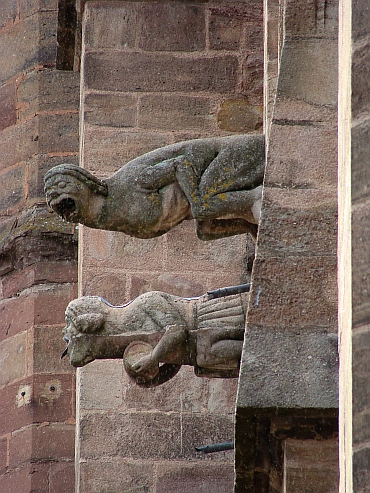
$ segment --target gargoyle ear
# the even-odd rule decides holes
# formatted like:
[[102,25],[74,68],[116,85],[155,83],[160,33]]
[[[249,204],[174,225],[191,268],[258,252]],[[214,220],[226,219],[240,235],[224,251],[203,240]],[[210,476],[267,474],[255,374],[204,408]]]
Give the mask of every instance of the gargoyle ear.
[[80,332],[92,333],[97,332],[101,329],[104,321],[104,317],[103,314],[97,313],[88,313],[81,315],[77,316],[76,321],[76,326]]

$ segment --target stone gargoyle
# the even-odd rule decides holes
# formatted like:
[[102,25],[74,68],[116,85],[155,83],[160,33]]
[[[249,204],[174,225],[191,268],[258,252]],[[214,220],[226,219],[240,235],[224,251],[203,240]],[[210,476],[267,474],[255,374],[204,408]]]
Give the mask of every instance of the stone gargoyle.
[[145,293],[125,305],[113,306],[100,297],[88,296],[73,300],[66,309],[66,326],[64,330],[64,338],[68,344],[63,356],[68,354],[72,365],[78,367],[97,359],[123,358],[125,370],[139,386],[150,387],[164,383],[175,375],[183,365],[189,365],[194,367],[195,374],[199,376],[229,378],[238,376],[244,336],[245,313],[248,293],[240,293],[216,299],[209,299],[209,294],[196,298],[183,298],[157,291]]
[[162,235],[184,220],[195,219],[197,223],[197,235],[204,241],[248,232],[255,236],[259,219],[264,171],[264,137],[260,135],[239,135],[237,136],[199,139],[177,143],[147,153],[127,163],[109,178],[101,181],[86,170],[71,164],[61,164],[51,169],[45,176],[45,191],[49,206],[64,219],[70,222],[81,223],[92,228],[119,231],[138,238],[152,238]]

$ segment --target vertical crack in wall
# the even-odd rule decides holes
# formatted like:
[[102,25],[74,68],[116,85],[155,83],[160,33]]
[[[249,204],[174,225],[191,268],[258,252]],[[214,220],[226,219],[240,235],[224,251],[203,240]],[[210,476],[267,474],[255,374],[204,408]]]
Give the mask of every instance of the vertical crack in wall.
[[57,55],[56,68],[59,70],[73,70],[74,68],[77,23],[76,0],[59,0],[58,5],[58,19],[57,42]]

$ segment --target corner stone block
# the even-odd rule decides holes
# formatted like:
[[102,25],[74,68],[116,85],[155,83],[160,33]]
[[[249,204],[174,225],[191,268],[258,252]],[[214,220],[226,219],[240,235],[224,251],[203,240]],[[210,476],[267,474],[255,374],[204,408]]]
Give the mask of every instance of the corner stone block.
[[0,53],[2,53],[2,59],[8,61],[2,65],[2,69],[0,77],[0,85],[4,84],[7,80],[28,69],[32,68],[37,65],[55,66],[57,46],[55,33],[57,32],[57,11],[50,11],[36,14],[20,22],[15,24],[10,28],[0,32]]
[[7,127],[15,124],[17,119],[16,106],[16,87],[14,83],[3,86],[0,89],[0,131]]
[[61,373],[50,375],[36,374],[33,378],[33,401],[34,422],[64,422],[71,419],[74,415],[74,396],[75,382],[74,377],[70,374],[65,374]]
[[318,330],[299,334],[299,329],[288,332],[273,330],[263,330],[249,325],[246,330],[240,375],[240,379],[237,408],[245,408],[322,409],[336,409],[338,405],[338,360],[337,335]]
[[26,188],[26,170],[24,164],[21,164],[1,172],[0,173],[0,179],[1,183],[6,183],[6,186],[2,188],[2,192],[0,198],[0,211],[7,211],[20,205],[25,200]]
[[23,332],[12,337],[7,338],[0,343],[1,356],[0,363],[0,386],[7,385],[15,380],[19,380],[25,376],[27,368],[27,332]]
[[353,270],[352,278],[353,294],[352,298],[353,310],[353,317],[352,321],[354,328],[362,325],[368,323],[370,312],[369,291],[370,293],[370,257],[369,253],[370,231],[370,216],[369,205],[366,203],[356,205],[352,213],[352,248]]
[[1,404],[0,409],[0,436],[11,433],[13,431],[21,428],[31,423],[33,418],[33,410],[32,403],[33,387],[31,378],[26,379],[17,381],[18,382],[2,388],[0,391],[0,400]]
[[2,0],[0,7],[0,29],[1,29],[8,25],[12,25],[18,17],[18,0]]
[[49,483],[50,493],[75,493],[75,470],[73,458],[73,454],[72,453],[71,462],[60,462],[52,463],[50,468],[49,479]]

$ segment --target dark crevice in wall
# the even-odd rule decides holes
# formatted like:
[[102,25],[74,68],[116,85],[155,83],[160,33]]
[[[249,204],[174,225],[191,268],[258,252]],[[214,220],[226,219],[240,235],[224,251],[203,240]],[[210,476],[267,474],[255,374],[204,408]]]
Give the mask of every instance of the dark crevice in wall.
[[57,47],[57,57],[56,68],[59,70],[73,70],[74,68],[76,40],[77,18],[76,5],[76,0],[59,0],[58,5],[58,14]]

